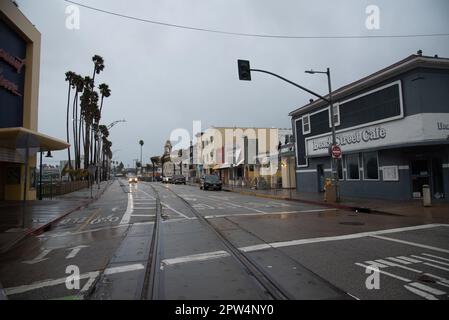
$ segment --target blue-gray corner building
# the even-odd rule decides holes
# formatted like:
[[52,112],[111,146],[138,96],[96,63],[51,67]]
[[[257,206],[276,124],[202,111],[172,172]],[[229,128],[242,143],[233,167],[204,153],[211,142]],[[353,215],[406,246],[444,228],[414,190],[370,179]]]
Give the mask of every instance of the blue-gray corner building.
[[[425,56],[418,54],[411,56],[375,73],[336,90],[332,94],[337,142],[341,147],[344,156],[339,162],[337,170],[340,182],[340,192],[342,197],[347,196],[402,200],[421,198],[423,185],[429,185],[433,199],[449,201],[449,59]],[[315,100],[291,112],[293,130],[296,141],[296,168],[297,190],[301,192],[322,192],[325,179],[331,176],[332,163],[328,148],[332,141],[329,105],[323,100]]]

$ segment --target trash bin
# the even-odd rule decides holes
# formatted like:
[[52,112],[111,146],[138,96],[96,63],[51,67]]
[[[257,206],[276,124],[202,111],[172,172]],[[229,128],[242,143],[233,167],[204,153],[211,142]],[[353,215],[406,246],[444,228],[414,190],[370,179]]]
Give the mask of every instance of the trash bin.
[[431,205],[431,196],[430,189],[429,185],[423,185],[423,206],[426,207],[430,207]]

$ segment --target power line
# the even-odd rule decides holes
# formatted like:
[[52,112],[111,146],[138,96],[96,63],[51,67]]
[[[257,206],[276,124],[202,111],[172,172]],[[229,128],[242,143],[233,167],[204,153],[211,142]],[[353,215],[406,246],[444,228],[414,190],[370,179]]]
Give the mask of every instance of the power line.
[[281,35],[259,34],[234,32],[212,29],[194,27],[163,22],[140,18],[106,10],[90,6],[69,0],[62,0],[64,1],[90,10],[112,15],[118,17],[137,21],[147,23],[169,27],[212,33],[227,35],[230,35],[246,37],[269,38],[290,39],[351,39],[374,38],[405,38],[428,37],[434,37],[449,36],[449,33],[416,34],[396,35],[348,35],[326,36],[311,36]]

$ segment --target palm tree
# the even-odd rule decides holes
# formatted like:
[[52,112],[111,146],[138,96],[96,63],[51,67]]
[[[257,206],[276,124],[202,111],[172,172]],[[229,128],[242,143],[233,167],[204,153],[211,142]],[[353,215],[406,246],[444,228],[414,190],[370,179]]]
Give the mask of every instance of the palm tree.
[[[103,103],[105,97],[109,97],[111,94],[111,90],[110,90],[108,85],[104,83],[103,83],[99,85],[99,89],[101,97],[101,99],[100,106],[96,123],[98,125],[101,118],[102,113]],[[95,141],[95,149],[94,147],[95,152],[95,156],[96,162],[98,162],[100,157],[100,142],[97,138]]]
[[[69,84],[68,91],[67,105],[66,112],[66,135],[67,143],[70,143],[69,125],[69,121],[70,105],[71,89],[75,87],[74,86],[75,73],[71,71],[67,71],[64,76],[66,76],[65,81],[68,81],[68,86]],[[68,168],[71,169],[71,156],[70,149],[71,149],[69,146],[68,151]]]
[[[107,174],[109,170],[108,166],[105,165],[105,161],[107,157],[107,159],[112,159],[112,152],[111,150],[112,142],[107,139],[106,137],[102,137],[103,143],[102,149],[103,153],[103,161],[102,159],[103,167],[105,168],[103,176],[105,177],[103,177],[106,181],[107,177]],[[109,163],[109,161],[106,162]]]
[[[144,141],[143,140],[139,140],[139,143],[141,148],[140,157],[140,162],[142,166],[142,148],[144,144]],[[141,167],[141,174],[143,170]]]
[[104,70],[104,60],[101,56],[97,55],[92,56],[92,60],[94,64],[94,68],[93,75],[92,79],[93,79],[91,88],[93,88],[94,87],[95,75],[100,73],[100,72]]
[[79,95],[83,90],[84,86],[84,82],[83,78],[79,75],[75,73],[73,82],[76,90],[73,102],[72,113],[73,123],[72,127],[73,129],[74,145],[75,163],[75,169],[80,169],[80,150],[79,146],[80,139],[78,127],[78,99]]
[[[96,112],[98,108],[98,92],[92,91],[89,87],[86,91],[86,87],[81,98],[81,114],[83,118],[85,128],[84,137],[84,164],[85,170],[89,165],[90,159],[89,155],[90,155],[89,151],[91,146],[91,129]],[[85,81],[88,85],[90,84]]]
[[[98,160],[97,158],[97,163],[100,163],[101,157],[100,152],[102,149],[102,142],[104,138],[108,138],[109,134],[109,131],[106,125],[100,125],[99,124],[98,129],[102,138],[101,141],[99,138],[98,141],[98,150],[97,154]],[[101,170],[104,171],[104,163],[102,163],[102,165]]]
[[103,83],[99,85],[99,89],[101,97],[100,108],[100,115],[101,117],[101,113],[103,105],[103,100],[105,97],[109,97],[111,95],[111,91],[108,85],[104,83]]

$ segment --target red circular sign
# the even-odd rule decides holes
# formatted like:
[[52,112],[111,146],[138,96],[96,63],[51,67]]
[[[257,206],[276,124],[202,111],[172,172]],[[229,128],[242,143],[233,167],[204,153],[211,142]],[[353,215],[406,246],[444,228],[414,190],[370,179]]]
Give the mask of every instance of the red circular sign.
[[332,157],[336,159],[340,159],[342,155],[342,151],[340,147],[341,146],[335,145],[333,145],[332,148]]

